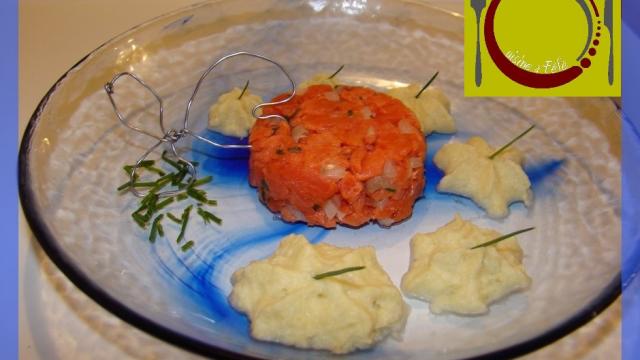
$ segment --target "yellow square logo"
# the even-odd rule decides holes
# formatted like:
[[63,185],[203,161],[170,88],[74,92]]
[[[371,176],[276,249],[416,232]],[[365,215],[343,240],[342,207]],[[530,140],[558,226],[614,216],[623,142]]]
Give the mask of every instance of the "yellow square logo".
[[621,21],[621,0],[465,0],[465,95],[470,96],[621,96],[621,45],[620,41]]

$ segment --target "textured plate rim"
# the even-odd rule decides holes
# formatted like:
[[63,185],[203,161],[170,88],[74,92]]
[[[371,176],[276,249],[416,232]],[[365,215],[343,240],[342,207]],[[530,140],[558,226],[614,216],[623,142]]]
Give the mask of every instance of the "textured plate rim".
[[[226,0],[217,0],[193,4],[150,19],[133,27],[126,31],[111,38],[82,58],[60,77],[41,100],[30,118],[22,138],[18,156],[18,184],[19,196],[24,215],[37,241],[50,259],[72,283],[102,307],[126,322],[155,337],[197,354],[225,359],[261,359],[221,348],[182,334],[139,314],[112,296],[91,280],[89,276],[77,267],[58,244],[45,222],[44,218],[35,205],[36,196],[31,186],[32,182],[29,172],[29,156],[34,133],[40,120],[40,115],[47,106],[48,101],[68,75],[80,66],[93,55],[115,40],[146,25],[178,13],[184,12],[190,9],[195,10],[206,5]],[[472,357],[467,359],[497,359],[517,357],[539,349],[560,339],[587,323],[601,313],[618,298],[622,291],[620,271],[618,272],[604,289],[589,303],[568,319],[543,333],[529,339],[498,350]],[[442,9],[425,2],[418,2],[410,0],[400,1],[418,5],[458,17],[459,14]]]

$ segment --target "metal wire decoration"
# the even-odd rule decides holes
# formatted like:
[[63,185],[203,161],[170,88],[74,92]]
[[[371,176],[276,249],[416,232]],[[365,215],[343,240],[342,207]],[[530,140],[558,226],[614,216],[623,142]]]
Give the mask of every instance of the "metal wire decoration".
[[[197,179],[197,170],[193,164],[179,155],[176,148],[176,143],[186,136],[190,136],[214,146],[225,149],[251,148],[251,145],[235,144],[221,144],[205,138],[195,133],[189,129],[189,117],[192,104],[204,80],[219,64],[233,57],[246,56],[257,58],[268,62],[276,66],[286,77],[290,81],[291,91],[288,97],[280,101],[259,103],[252,110],[253,116],[258,119],[278,119],[286,121],[284,117],[276,114],[270,115],[258,115],[257,111],[266,106],[283,104],[291,100],[295,95],[295,84],[292,78],[282,66],[273,60],[261,55],[243,51],[234,53],[224,56],[209,66],[199,79],[187,104],[182,128],[178,129],[171,128],[167,130],[164,123],[164,107],[163,100],[155,90],[135,74],[128,72],[117,73],[104,87],[114,111],[121,123],[132,130],[147,135],[159,141],[145,151],[133,166],[129,174],[131,185],[136,181],[137,171],[140,167],[142,162],[156,149],[163,144],[168,144],[175,159],[187,166],[190,179],[188,185],[192,184]],[[159,103],[159,124],[163,137],[151,133],[130,123],[128,119],[120,112],[113,96],[115,91],[116,81],[126,76],[132,78],[151,93]],[[174,196],[185,190],[176,189],[156,193],[158,197]],[[137,190],[134,186],[129,186],[130,191],[138,198],[144,197],[149,193]]]

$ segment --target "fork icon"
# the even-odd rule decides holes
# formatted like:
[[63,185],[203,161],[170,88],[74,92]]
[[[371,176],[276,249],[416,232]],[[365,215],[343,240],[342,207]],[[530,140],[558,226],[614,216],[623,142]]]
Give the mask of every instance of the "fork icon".
[[477,28],[476,35],[476,50],[475,73],[475,83],[478,88],[481,85],[482,79],[482,70],[480,48],[480,23],[482,11],[486,6],[486,0],[471,0],[471,6],[475,11]]

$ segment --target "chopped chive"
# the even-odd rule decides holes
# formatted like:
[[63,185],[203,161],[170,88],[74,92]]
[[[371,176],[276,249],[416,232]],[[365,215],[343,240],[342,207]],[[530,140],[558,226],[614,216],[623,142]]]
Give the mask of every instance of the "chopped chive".
[[159,223],[165,215],[161,214],[160,214],[153,220],[151,230],[150,229],[149,242],[154,243],[158,234],[158,227]]
[[217,200],[210,199],[205,203],[208,205],[213,206],[217,206],[218,204]]
[[188,251],[190,249],[194,246],[194,242],[192,240],[188,241],[188,242],[181,246],[181,251],[184,252]]
[[153,160],[142,160],[138,165],[139,167],[143,167],[145,168],[153,166],[155,163],[155,161]]
[[[143,160],[138,166],[138,168],[147,168],[152,167],[155,163],[155,161],[153,160]],[[125,165],[124,167],[123,165],[123,170],[128,174],[130,174],[133,169],[135,165]]]
[[141,218],[147,223],[150,221],[153,214],[152,212],[148,211],[144,215],[140,214]]
[[132,215],[131,215],[135,222],[142,228],[146,228],[146,224],[147,220],[141,215],[137,213],[132,213]]
[[156,204],[155,210],[158,211],[162,209],[175,201],[173,197],[169,197],[164,200]]
[[175,186],[179,185],[185,177],[186,176],[188,171],[187,171],[186,167],[184,167],[176,173],[174,175],[171,180],[172,185]]
[[250,80],[247,80],[244,86],[240,95],[239,94],[238,100],[240,100],[245,93],[249,85]]
[[143,197],[141,201],[140,200],[141,205],[146,205],[149,207],[155,206],[156,203],[158,199],[158,195],[152,192],[150,192],[144,197]]
[[192,185],[191,183],[191,187],[197,187],[208,183],[212,181],[212,176],[207,176],[196,180]]
[[171,173],[163,175],[162,176],[157,179],[156,178],[156,183],[171,181],[175,173]]
[[147,209],[147,205],[145,204],[142,205],[132,213],[135,213],[139,214],[141,213],[145,210]]
[[313,204],[312,209],[315,211],[319,211],[321,208],[322,207],[318,204]]
[[163,189],[163,188],[171,182],[171,176],[167,175],[157,180],[154,187],[149,190],[152,193],[156,193]]
[[519,234],[530,231],[534,229],[534,227],[531,227],[520,230],[504,235],[501,236],[489,241],[475,246],[470,248],[471,249],[475,249],[477,248],[489,246],[497,243],[504,240],[512,237]]
[[194,180],[192,176],[188,172],[189,177],[184,179],[184,183],[179,184],[179,186],[183,186],[184,187],[189,186],[192,181],[195,182],[197,179]]
[[431,78],[421,89],[415,96],[416,99],[418,99],[422,93],[422,92],[426,90],[431,83],[435,80],[439,73],[440,72],[436,72]]
[[198,206],[197,211],[197,212],[201,217],[202,218],[204,223],[208,224],[212,221],[218,225],[222,225],[222,219],[221,219],[215,215],[205,210]]
[[354,112],[352,111],[354,110],[349,109],[347,112],[347,116],[350,117],[352,117]]
[[344,64],[340,66],[333,74],[328,77],[329,80],[332,79],[341,72],[345,65]]
[[206,203],[208,200],[206,197],[206,193],[207,192],[190,187],[186,189],[186,194],[190,197],[200,202]]
[[394,193],[397,191],[395,190],[397,189],[388,187],[384,189],[389,192]]
[[327,272],[315,275],[312,277],[316,280],[320,280],[324,278],[340,275],[349,272],[365,269],[365,266],[357,266],[353,267],[348,267],[343,269],[332,271]]
[[153,202],[150,202],[147,206],[146,212],[143,216],[147,221],[158,211],[157,204],[157,200]]
[[179,234],[176,240],[177,243],[179,243],[183,240],[184,236],[187,226],[191,210],[193,206],[194,205],[190,205],[185,208],[181,217],[181,229]]
[[169,153],[165,150],[162,154],[161,157],[166,163],[178,170],[180,170],[183,168],[179,163],[168,158],[167,154]]
[[173,214],[169,212],[167,212],[167,217],[174,222],[178,224],[181,224],[182,222],[182,220]]
[[284,155],[284,150],[280,149],[277,149],[276,152],[277,155]]
[[[117,191],[128,190],[131,186],[131,180],[125,183],[121,184],[117,189]],[[138,179],[139,178],[137,174],[133,176],[133,182],[135,183]]]
[[302,152],[302,148],[298,146],[293,146],[295,147],[291,147],[287,149],[288,152],[293,153],[298,153]]
[[489,159],[493,159],[499,154],[518,140],[524,136],[529,132],[535,127],[535,125],[531,125],[528,129],[523,132],[508,143],[503,146],[499,149],[489,156]]
[[[146,229],[150,226],[148,238],[150,242],[155,242],[159,236],[164,237],[165,231],[161,221],[165,216],[180,226],[180,232],[176,240],[177,244],[183,242],[193,205],[189,205],[184,209],[181,218],[168,212],[159,215],[159,211],[175,202],[193,198],[198,202],[198,212],[206,223],[213,222],[221,224],[223,219],[201,208],[204,204],[213,206],[217,205],[217,201],[208,199],[206,191],[196,188],[212,181],[212,176],[207,176],[197,179],[191,177],[189,166],[198,167],[199,163],[194,161],[188,162],[179,158],[177,161],[172,159],[167,151],[162,151],[161,159],[175,169],[172,173],[155,166],[156,160],[144,160],[137,164],[137,168],[149,171],[157,175],[155,181],[137,182],[140,177],[137,172],[133,178],[118,187],[117,191],[127,190],[133,188],[149,188],[147,194],[139,200],[138,207],[131,215],[133,219],[141,228]],[[173,195],[165,196],[161,199],[159,193],[170,184],[186,191]],[[126,165],[122,167],[129,177],[136,165]],[[182,246],[186,251],[194,245],[193,240]]]
[[145,206],[147,211],[144,216],[147,220],[156,212],[156,208],[158,197],[155,193],[150,193],[142,199],[140,203],[144,208]]
[[118,185],[117,191],[119,192],[124,190],[128,190],[131,186],[131,182],[129,181],[125,183],[119,186]]

